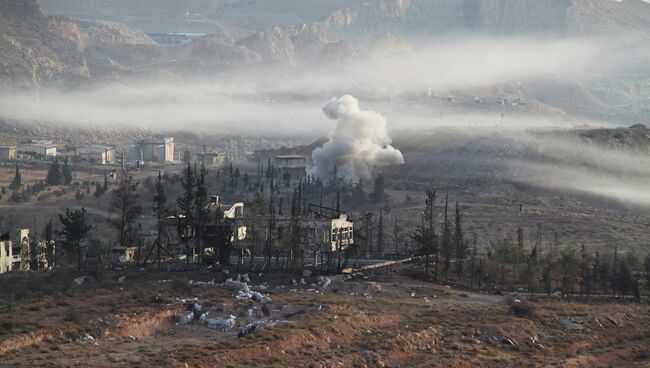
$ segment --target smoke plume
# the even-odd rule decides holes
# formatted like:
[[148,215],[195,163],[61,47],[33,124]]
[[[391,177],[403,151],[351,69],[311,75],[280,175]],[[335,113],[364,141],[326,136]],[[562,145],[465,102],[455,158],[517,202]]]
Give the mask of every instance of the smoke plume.
[[404,164],[404,159],[400,151],[391,146],[391,141],[386,128],[386,119],[376,112],[360,110],[358,99],[348,94],[338,98],[333,98],[323,107],[323,111],[328,118],[337,120],[335,127],[328,134],[329,141],[312,153],[312,167],[309,173],[326,181],[332,178],[335,169],[338,176],[356,182],[362,179],[370,179],[374,170],[379,167],[394,164]]

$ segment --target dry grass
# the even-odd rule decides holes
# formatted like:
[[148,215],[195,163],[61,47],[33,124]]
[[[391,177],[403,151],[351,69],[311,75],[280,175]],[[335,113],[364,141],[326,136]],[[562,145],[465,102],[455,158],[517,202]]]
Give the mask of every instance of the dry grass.
[[[647,364],[650,347],[650,316],[647,305],[611,303],[574,303],[552,300],[525,301],[536,312],[521,318],[514,315],[506,298],[466,292],[442,292],[446,289],[391,274],[377,274],[369,280],[335,283],[338,292],[316,293],[305,287],[290,292],[291,286],[272,290],[274,318],[294,320],[292,324],[266,328],[239,339],[235,338],[235,332],[218,332],[197,326],[175,326],[170,316],[178,309],[177,303],[167,304],[154,301],[157,296],[169,302],[180,296],[178,286],[157,280],[179,278],[210,280],[215,274],[144,274],[136,271],[124,273],[106,273],[79,287],[65,287],[73,276],[65,274],[54,277],[52,292],[38,296],[30,294],[21,299],[3,303],[2,308],[21,312],[0,314],[5,351],[2,355],[5,363],[38,366],[48,362],[55,366],[92,364],[99,367],[132,366],[183,366],[186,362],[190,367],[239,366],[437,366],[532,366],[553,364],[572,367],[596,365],[626,366]],[[222,288],[196,287],[191,291],[205,306],[223,314],[236,313],[246,307],[232,301],[233,292]],[[289,275],[264,275],[274,285],[288,285]],[[567,330],[562,327],[562,319],[569,319],[584,326],[583,330]],[[97,345],[75,341],[85,331],[96,337]],[[10,281],[37,284],[41,281],[29,281],[34,275],[16,275]],[[122,275],[127,275],[126,282],[119,284],[115,281]],[[374,282],[381,284],[381,292],[374,292]],[[65,318],[70,310],[75,311],[75,319]],[[9,278],[2,278],[0,287],[7,284]],[[417,290],[417,297],[410,297],[411,290]]]

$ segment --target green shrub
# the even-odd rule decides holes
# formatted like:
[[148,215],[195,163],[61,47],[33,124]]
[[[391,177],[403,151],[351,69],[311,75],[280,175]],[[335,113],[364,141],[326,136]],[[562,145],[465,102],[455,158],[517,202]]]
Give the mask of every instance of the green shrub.
[[171,289],[175,292],[180,293],[184,295],[191,295],[191,288],[188,281],[187,277],[181,276],[173,278],[171,284]]
[[66,311],[64,315],[64,321],[75,322],[79,322],[80,320],[80,316],[76,309],[73,307],[69,307]]

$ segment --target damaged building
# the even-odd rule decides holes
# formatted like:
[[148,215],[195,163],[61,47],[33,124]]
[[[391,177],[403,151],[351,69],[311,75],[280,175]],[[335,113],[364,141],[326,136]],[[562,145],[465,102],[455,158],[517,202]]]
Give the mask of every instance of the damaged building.
[[0,273],[8,272],[12,270],[29,271],[30,269],[31,253],[31,247],[29,233],[29,229],[19,229],[15,231],[6,233],[0,237]]
[[[231,204],[222,203],[219,196],[211,196],[207,209],[209,210],[209,222],[206,226],[205,231],[207,235],[213,230],[214,224],[212,220],[217,207],[222,213],[223,218],[228,219],[233,227],[233,234],[230,239],[235,247],[247,238],[247,228],[244,217],[244,210],[245,206],[243,202],[238,202]],[[180,214],[169,216],[165,219],[164,235],[168,242],[170,249],[175,249],[180,251],[184,251],[183,246],[185,241],[189,242],[193,255],[196,256],[197,251],[193,240],[194,235],[191,228],[183,228],[184,215]],[[213,253],[214,246],[210,243],[208,235],[208,242],[203,247],[207,253]]]
[[16,152],[24,155],[28,155],[42,157],[55,157],[57,154],[57,145],[51,141],[47,140],[29,140],[29,141],[18,144],[16,148]]
[[99,145],[89,145],[87,146],[83,146],[76,149],[76,155],[78,159],[82,162],[93,164],[106,165],[114,164],[116,160],[115,150],[113,146]]
[[225,166],[225,165],[228,160],[226,153],[222,152],[206,152],[202,153],[198,153],[197,158],[200,164],[207,168],[214,168],[221,167]]
[[274,168],[284,184],[287,188],[293,183],[297,182],[306,175],[307,165],[307,158],[302,155],[281,155],[277,156],[274,156],[272,162]]
[[276,238],[278,245],[282,248],[278,251],[286,254],[287,258],[300,257],[304,263],[308,259],[312,259],[312,267],[325,264],[332,266],[335,259],[340,259],[354,243],[354,223],[345,212],[335,209],[312,204],[305,215],[299,216],[298,233],[298,242],[299,254],[293,254],[292,245],[292,221],[290,217],[286,216],[277,219],[278,224]]
[[16,159],[16,146],[10,145],[0,145],[0,160],[12,160]]
[[174,161],[174,138],[172,137],[156,136],[158,137],[152,137],[140,140],[131,148],[130,160],[133,162],[139,161],[148,162],[159,162],[161,163]]

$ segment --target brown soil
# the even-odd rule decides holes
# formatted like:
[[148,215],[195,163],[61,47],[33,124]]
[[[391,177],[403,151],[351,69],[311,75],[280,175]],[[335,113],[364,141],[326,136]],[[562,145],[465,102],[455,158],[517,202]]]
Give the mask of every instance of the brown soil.
[[[356,280],[335,280],[327,291],[321,292],[308,280],[307,285],[291,286],[286,275],[254,275],[253,286],[264,280],[270,281],[271,316],[263,317],[259,303],[233,301],[234,291],[218,286],[197,286],[190,290],[212,317],[237,315],[239,324],[261,319],[284,320],[289,322],[264,328],[241,338],[236,337],[237,330],[217,331],[200,324],[178,325],[175,318],[183,308],[175,298],[188,296],[174,289],[175,282],[159,281],[179,277],[175,275],[128,272],[103,275],[102,279],[47,296],[16,301],[0,317],[3,327],[10,321],[14,328],[3,331],[0,355],[5,366],[196,367],[275,366],[280,367],[354,367],[375,366],[398,367],[455,367],[552,366],[575,367],[611,366],[650,367],[650,311],[647,304],[537,299],[530,302],[535,311],[531,317],[519,318],[512,314],[508,303],[512,298],[456,290],[411,279],[396,273],[380,273]],[[210,280],[216,275],[197,274],[187,278]],[[117,277],[127,274],[125,283],[116,283]],[[256,307],[250,318],[243,312]],[[71,307],[78,315],[70,318]],[[94,338],[84,341],[85,334]]]

